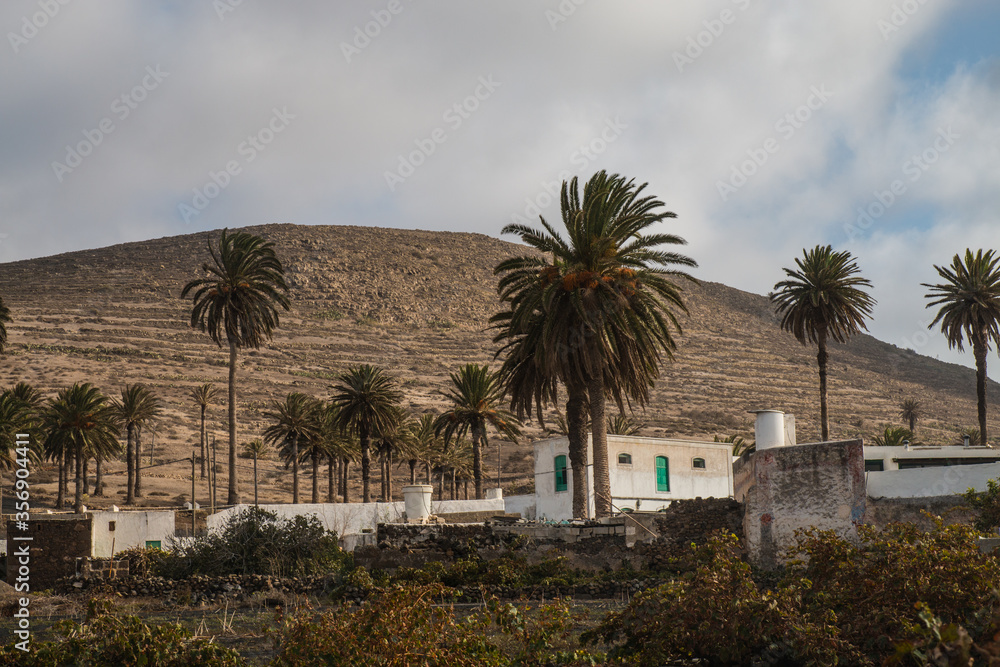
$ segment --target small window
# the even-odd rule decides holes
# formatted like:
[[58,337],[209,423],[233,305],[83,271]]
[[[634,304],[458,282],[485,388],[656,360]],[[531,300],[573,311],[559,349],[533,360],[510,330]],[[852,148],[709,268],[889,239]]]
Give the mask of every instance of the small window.
[[706,463],[704,458],[697,457],[693,459],[692,466],[694,469],[706,469]]
[[116,529],[116,522],[114,521],[109,521],[108,524],[108,528],[109,532],[114,532]]
[[884,471],[884,461],[881,459],[874,460],[865,460],[865,472],[876,471]]
[[554,459],[555,479],[555,492],[562,492],[567,491],[568,487],[567,472],[567,464],[565,455],[559,455]]
[[150,540],[145,542],[146,549],[156,548],[154,549],[160,549],[162,548],[161,544],[163,543],[159,540],[154,541]]
[[632,465],[632,456],[628,453],[618,453],[618,465]]
[[663,456],[656,456],[655,461],[657,492],[670,492],[669,477],[669,462],[667,457]]

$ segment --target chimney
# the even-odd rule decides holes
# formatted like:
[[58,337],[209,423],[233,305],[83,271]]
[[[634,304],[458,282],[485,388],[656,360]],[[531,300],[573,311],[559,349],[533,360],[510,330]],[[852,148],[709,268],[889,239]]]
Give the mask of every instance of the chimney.
[[795,420],[793,415],[785,415],[783,411],[769,409],[750,411],[756,415],[755,428],[756,448],[758,451],[776,447],[796,445],[795,434]]

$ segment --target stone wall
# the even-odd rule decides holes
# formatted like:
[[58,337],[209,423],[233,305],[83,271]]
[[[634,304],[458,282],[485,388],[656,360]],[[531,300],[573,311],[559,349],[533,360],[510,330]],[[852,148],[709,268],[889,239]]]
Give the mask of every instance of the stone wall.
[[91,556],[92,530],[92,518],[88,515],[56,515],[50,516],[33,514],[30,519],[28,535],[34,539],[17,543],[10,538],[15,535],[24,535],[23,531],[16,530],[15,521],[8,521],[7,528],[9,551],[7,562],[7,582],[14,586],[19,566],[18,559],[10,555],[23,544],[30,544],[30,590],[35,592],[50,588],[61,578],[73,576],[76,572],[77,559]]
[[737,487],[745,490],[746,513],[744,519],[745,541],[752,563],[770,570],[780,565],[783,551],[795,544],[795,531],[812,527],[833,531],[848,539],[856,539],[856,525],[865,521],[866,499],[863,446],[860,440],[768,448],[736,462],[735,473],[740,482]]
[[890,523],[897,522],[913,523],[923,530],[930,530],[933,526],[933,522],[926,513],[942,517],[946,525],[961,523],[971,524],[976,514],[969,508],[961,496],[945,496],[910,498],[868,498],[865,522],[881,529]]

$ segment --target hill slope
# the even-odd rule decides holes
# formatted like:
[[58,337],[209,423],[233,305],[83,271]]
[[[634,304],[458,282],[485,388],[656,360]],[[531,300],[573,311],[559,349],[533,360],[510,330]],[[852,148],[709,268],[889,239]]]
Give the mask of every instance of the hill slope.
[[[492,268],[502,259],[525,251],[519,246],[482,235],[339,226],[270,225],[246,228],[271,240],[287,269],[293,305],[269,347],[241,352],[240,395],[241,442],[261,434],[269,404],[293,389],[325,398],[335,374],[363,361],[383,365],[402,381],[406,406],[415,413],[444,407],[440,392],[459,363],[491,361],[494,348],[485,324],[497,306]],[[0,383],[8,385],[25,379],[49,394],[75,381],[91,381],[111,394],[127,383],[146,382],[163,397],[166,409],[154,436],[156,462],[187,456],[197,441],[197,423],[189,389],[206,381],[225,387],[228,354],[188,326],[189,302],[178,297],[184,283],[200,274],[211,232],[171,237],[0,265],[0,292],[16,319],[9,327],[9,353],[0,371]],[[818,440],[818,386],[814,348],[803,347],[781,330],[766,298],[714,283],[684,286],[690,310],[675,363],[667,363],[642,420],[645,434],[696,437],[753,431],[748,409],[776,408],[795,413],[800,442]],[[831,431],[834,437],[872,436],[882,422],[897,422],[898,404],[905,396],[918,398],[926,410],[917,434],[925,443],[951,443],[957,428],[976,425],[974,371],[911,353],[865,335],[831,349],[830,376]],[[149,470],[151,500],[169,502],[188,491],[189,467],[179,463]],[[507,486],[530,481],[530,447],[523,444],[505,449],[504,468]],[[271,461],[265,465],[262,498],[287,498],[288,474]],[[211,427],[222,446],[226,439],[223,404],[210,411]]]

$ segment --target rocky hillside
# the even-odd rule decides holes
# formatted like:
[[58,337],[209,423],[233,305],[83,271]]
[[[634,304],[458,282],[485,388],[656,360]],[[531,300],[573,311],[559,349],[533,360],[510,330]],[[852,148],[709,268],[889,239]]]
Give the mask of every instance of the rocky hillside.
[[[441,410],[447,374],[466,362],[491,362],[494,349],[486,322],[497,306],[492,268],[502,259],[524,251],[522,247],[483,235],[339,226],[268,225],[246,229],[272,240],[287,270],[293,305],[269,347],[241,353],[240,390],[241,441],[259,435],[265,424],[263,410],[290,390],[326,397],[333,378],[352,364],[367,362],[385,366],[400,380],[411,412]],[[50,394],[75,381],[89,381],[114,394],[126,383],[145,382],[162,395],[166,410],[154,433],[143,437],[147,451],[152,438],[156,463],[188,456],[197,439],[195,408],[187,393],[203,381],[225,385],[228,353],[188,326],[189,304],[178,296],[184,283],[199,275],[213,232],[165,238],[0,265],[0,292],[14,316],[0,379],[5,386],[24,379]],[[639,414],[645,434],[703,438],[753,430],[748,409],[777,408],[795,413],[800,442],[818,440],[818,385],[814,351],[781,332],[766,298],[719,284],[685,285],[690,309],[675,362],[667,364],[646,411]],[[974,372],[966,368],[933,360],[862,335],[831,352],[831,427],[833,436],[874,435],[881,423],[897,422],[898,404],[905,397],[918,397],[926,411],[917,435],[928,443],[951,443],[960,427],[975,426]],[[148,502],[173,503],[189,489],[189,466],[179,463],[149,469]],[[504,446],[504,479],[508,489],[530,483],[530,447],[523,443]],[[263,466],[262,498],[287,498],[288,476],[273,460]],[[211,429],[222,444],[225,440],[224,405],[211,411]],[[495,466],[495,451],[486,460]]]

